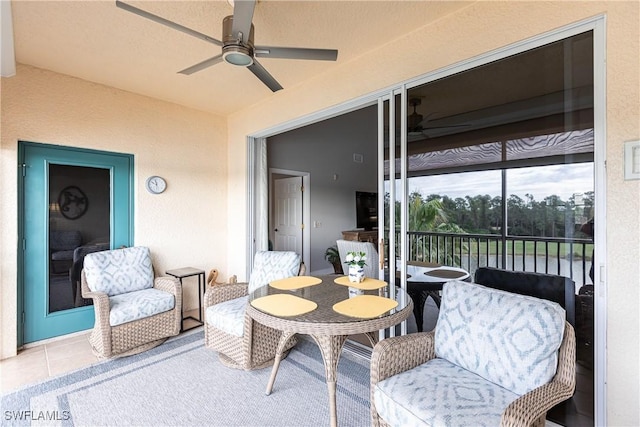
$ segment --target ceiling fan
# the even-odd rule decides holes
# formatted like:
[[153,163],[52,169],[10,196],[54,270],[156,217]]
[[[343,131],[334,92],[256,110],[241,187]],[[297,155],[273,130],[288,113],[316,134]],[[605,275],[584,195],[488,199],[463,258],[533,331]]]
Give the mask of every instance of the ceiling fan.
[[463,127],[467,127],[471,124],[456,124],[440,126],[428,126],[431,117],[438,113],[434,112],[429,114],[425,117],[421,114],[417,113],[416,107],[421,104],[421,98],[409,98],[409,103],[413,108],[413,112],[407,118],[407,131],[410,136],[426,136],[430,130],[444,129],[448,128]]
[[116,6],[125,10],[221,47],[222,53],[180,71],[181,74],[189,75],[202,70],[223,61],[232,65],[246,67],[271,90],[275,92],[284,88],[267,71],[255,58],[267,58],[317,60],[336,61],[338,50],[324,49],[260,46],[254,46],[254,26],[252,22],[256,0],[234,0],[233,5],[233,14],[224,18],[222,25],[222,41],[214,38],[121,1],[116,0]]

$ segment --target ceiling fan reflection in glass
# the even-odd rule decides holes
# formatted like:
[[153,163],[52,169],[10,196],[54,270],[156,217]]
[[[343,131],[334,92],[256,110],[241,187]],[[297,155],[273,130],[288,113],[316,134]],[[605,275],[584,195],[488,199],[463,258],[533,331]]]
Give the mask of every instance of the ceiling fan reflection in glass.
[[439,126],[434,126],[430,125],[434,116],[438,114],[437,112],[430,113],[425,117],[421,114],[417,113],[416,107],[421,105],[421,98],[411,98],[409,101],[410,106],[413,107],[413,112],[407,117],[407,129],[409,137],[421,137],[428,136],[429,130],[444,129],[464,127],[471,126],[468,124],[451,124]]

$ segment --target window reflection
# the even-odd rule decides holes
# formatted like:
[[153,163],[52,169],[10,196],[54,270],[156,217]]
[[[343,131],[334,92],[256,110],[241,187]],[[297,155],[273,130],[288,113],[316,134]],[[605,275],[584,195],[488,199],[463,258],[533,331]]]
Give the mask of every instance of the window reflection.
[[50,313],[91,304],[90,300],[82,299],[80,287],[80,275],[83,264],[84,256],[88,253],[110,249],[110,173],[108,169],[52,164],[49,168],[49,265],[48,308]]

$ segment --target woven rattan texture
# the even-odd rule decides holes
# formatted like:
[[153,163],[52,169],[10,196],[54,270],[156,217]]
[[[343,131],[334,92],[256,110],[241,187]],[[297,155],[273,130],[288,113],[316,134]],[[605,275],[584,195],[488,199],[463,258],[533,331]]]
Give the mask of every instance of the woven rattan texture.
[[[524,426],[544,426],[547,411],[557,404],[571,397],[575,389],[575,334],[572,326],[566,322],[563,340],[559,352],[558,368],[555,376],[550,382],[523,395],[508,406],[502,414],[501,427]],[[370,398],[372,421],[372,426],[389,426],[377,413],[373,397],[373,393],[376,384],[384,379],[413,368],[435,357],[434,342],[434,331],[427,333],[411,334],[399,337],[388,338],[378,343],[374,348],[371,360],[371,394]]]
[[83,270],[81,277],[81,283],[83,297],[93,299],[95,315],[95,324],[89,339],[94,353],[101,358],[110,358],[126,356],[142,352],[161,344],[166,338],[177,335],[180,331],[182,316],[182,290],[179,281],[172,277],[158,277],[154,279],[154,288],[172,293],[175,299],[174,309],[149,317],[111,327],[109,323],[109,299],[105,293],[91,291],[87,284],[85,275]]
[[[274,359],[281,332],[258,323],[245,314],[243,336],[239,337],[229,334],[214,327],[205,322],[205,346],[219,353],[221,362],[230,367],[246,370],[258,369],[266,367],[272,364]],[[247,295],[248,283],[237,283],[211,286],[206,290],[204,300],[205,308],[218,303]],[[294,337],[287,345],[287,350],[293,347],[298,342]]]

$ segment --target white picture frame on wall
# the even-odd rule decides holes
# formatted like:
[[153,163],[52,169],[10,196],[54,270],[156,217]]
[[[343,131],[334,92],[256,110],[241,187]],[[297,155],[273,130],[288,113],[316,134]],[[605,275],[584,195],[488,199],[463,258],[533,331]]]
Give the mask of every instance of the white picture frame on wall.
[[635,141],[631,141],[625,142],[624,149],[624,180],[636,180],[640,179],[640,140]]

